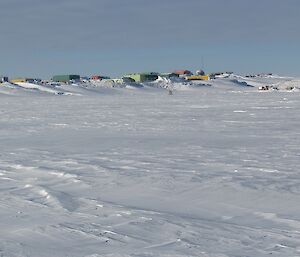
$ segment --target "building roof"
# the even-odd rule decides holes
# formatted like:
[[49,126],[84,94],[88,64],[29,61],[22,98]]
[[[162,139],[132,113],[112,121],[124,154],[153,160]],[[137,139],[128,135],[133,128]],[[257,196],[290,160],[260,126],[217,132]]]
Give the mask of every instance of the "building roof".
[[192,72],[188,70],[175,70],[173,73],[180,75],[183,75],[192,74]]

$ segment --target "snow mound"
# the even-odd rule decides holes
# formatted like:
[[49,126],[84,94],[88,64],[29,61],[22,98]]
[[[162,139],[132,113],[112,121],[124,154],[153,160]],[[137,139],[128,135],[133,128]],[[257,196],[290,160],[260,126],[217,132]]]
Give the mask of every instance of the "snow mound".
[[158,79],[152,82],[144,83],[144,85],[156,88],[160,88],[169,90],[173,91],[174,90],[185,90],[194,89],[207,86],[211,86],[210,84],[206,83],[203,81],[188,81],[184,79],[180,78],[173,77],[169,78],[159,76]]
[[87,83],[91,86],[97,87],[112,88],[131,88],[129,89],[135,88],[139,88],[143,87],[143,85],[135,82],[131,82],[127,81],[124,79],[105,79],[107,80],[96,81],[92,81],[89,83]]
[[21,87],[25,89],[36,90],[41,92],[53,94],[58,95],[63,95],[68,93],[58,90],[55,89],[57,88],[43,86],[41,85],[25,82],[19,82],[21,83],[16,83],[16,85]]
[[293,91],[299,91],[300,89],[300,79],[295,79],[293,80],[282,83],[279,83],[278,86],[281,90],[282,89]]
[[236,79],[233,79],[229,81],[233,82],[232,83],[238,86],[247,87],[254,87],[254,86],[249,84],[245,81],[240,80]]

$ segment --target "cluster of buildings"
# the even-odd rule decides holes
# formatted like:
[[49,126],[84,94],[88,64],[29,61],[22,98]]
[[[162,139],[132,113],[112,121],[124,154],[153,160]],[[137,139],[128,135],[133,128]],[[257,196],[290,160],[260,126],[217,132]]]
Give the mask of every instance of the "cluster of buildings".
[[244,77],[249,78],[265,77],[269,77],[274,75],[271,73],[260,73],[258,74],[249,74]]
[[101,81],[104,80],[111,81],[116,83],[131,82],[141,83],[146,82],[156,81],[159,77],[168,78],[179,78],[187,80],[208,80],[217,77],[215,76],[222,73],[205,74],[205,72],[201,70],[197,71],[194,73],[188,70],[175,70],[174,72],[166,73],[151,72],[137,73],[132,73],[126,74],[120,78],[113,79],[108,76],[96,75],[89,77],[82,77],[79,75],[74,74],[58,75],[53,76],[51,80],[45,80],[33,78],[28,78],[26,77],[9,79],[8,77],[4,76],[0,76],[0,83],[6,82],[17,83],[35,83],[39,84],[58,83],[62,83],[83,82]]

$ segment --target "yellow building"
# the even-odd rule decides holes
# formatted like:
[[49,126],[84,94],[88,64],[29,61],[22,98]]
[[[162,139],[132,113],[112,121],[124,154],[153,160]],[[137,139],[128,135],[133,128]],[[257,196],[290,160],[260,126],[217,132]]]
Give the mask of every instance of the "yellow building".
[[205,81],[209,80],[209,76],[207,75],[193,75],[191,76],[187,76],[186,79],[189,80],[207,80]]
[[22,83],[31,82],[34,80],[30,78],[17,78],[15,79],[11,79],[10,82],[13,83]]

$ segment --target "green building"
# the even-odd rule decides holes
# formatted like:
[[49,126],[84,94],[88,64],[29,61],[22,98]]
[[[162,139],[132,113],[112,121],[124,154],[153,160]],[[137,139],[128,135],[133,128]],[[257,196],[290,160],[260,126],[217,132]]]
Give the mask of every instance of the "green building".
[[55,75],[57,76],[53,76],[52,80],[55,82],[64,82],[64,83],[68,82],[72,80],[80,80],[80,76],[78,75]]
[[136,82],[143,82],[156,81],[154,80],[158,79],[158,73],[150,72],[152,73],[138,73],[128,74],[122,77],[126,78],[130,78],[134,80]]

